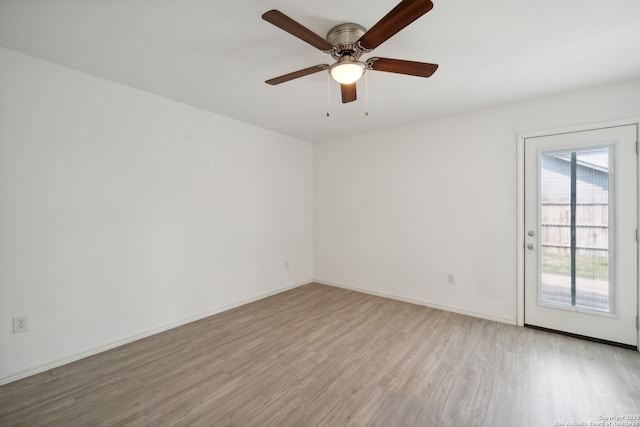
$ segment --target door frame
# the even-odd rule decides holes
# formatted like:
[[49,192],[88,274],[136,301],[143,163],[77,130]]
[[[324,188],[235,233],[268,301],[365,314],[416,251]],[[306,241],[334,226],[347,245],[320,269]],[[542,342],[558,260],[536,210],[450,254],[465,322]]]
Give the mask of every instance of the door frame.
[[[525,140],[529,138],[592,130],[629,125],[636,125],[637,133],[640,133],[640,117],[633,117],[623,119],[600,122],[537,131],[517,132],[517,178],[516,182],[517,188],[517,262],[516,270],[517,274],[517,289],[516,293],[517,299],[516,311],[517,317],[516,322],[518,326],[524,326],[525,316],[525,273],[524,269],[525,249],[525,228],[524,224],[525,206],[524,200],[525,182]],[[640,315],[640,268],[636,278],[636,284],[638,288],[637,315]],[[640,158],[636,166],[637,190],[640,194]],[[640,196],[636,212],[638,223],[640,227]],[[636,262],[640,267],[640,250],[638,250],[638,258]],[[636,140],[640,142],[640,135],[636,134]],[[640,343],[640,330],[638,330],[638,343]],[[637,349],[640,353],[640,344]]]

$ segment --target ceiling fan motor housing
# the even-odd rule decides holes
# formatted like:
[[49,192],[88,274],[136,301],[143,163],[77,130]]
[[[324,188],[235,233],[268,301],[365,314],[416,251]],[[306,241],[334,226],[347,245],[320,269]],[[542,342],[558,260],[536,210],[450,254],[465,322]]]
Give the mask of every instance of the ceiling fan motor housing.
[[332,28],[327,34],[326,38],[336,49],[330,54],[337,60],[344,56],[351,56],[355,61],[362,55],[363,51],[355,43],[366,33],[366,29],[360,25],[353,23],[343,23]]

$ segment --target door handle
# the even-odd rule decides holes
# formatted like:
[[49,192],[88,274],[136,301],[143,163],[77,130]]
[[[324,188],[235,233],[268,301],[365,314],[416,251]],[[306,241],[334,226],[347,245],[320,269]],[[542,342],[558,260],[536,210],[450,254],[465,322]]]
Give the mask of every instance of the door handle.
[[527,248],[530,250],[535,250],[535,245],[531,243],[527,245]]

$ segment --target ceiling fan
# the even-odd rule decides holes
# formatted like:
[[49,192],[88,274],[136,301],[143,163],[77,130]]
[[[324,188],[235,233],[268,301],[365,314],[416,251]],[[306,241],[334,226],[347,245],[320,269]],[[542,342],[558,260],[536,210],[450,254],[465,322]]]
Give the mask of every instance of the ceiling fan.
[[341,85],[342,103],[356,101],[356,82],[367,70],[382,71],[428,78],[439,68],[436,64],[385,58],[372,57],[363,62],[359,59],[362,55],[371,51],[433,8],[433,3],[429,0],[403,0],[368,31],[363,26],[353,23],[345,23],[333,27],[324,38],[277,10],[270,10],[262,15],[263,19],[333,57],[337,61],[332,65],[320,64],[267,80],[267,84],[276,85],[328,69],[330,75]]

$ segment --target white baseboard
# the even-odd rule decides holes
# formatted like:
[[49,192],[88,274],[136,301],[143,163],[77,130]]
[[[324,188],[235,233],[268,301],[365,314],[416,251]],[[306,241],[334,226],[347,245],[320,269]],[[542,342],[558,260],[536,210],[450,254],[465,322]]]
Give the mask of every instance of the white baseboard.
[[222,306],[207,312],[203,313],[175,322],[151,329],[135,335],[95,348],[44,364],[30,368],[0,379],[0,385],[6,384],[40,373],[47,371],[96,354],[148,337],[174,328],[179,327],[228,310],[263,299],[313,282],[310,278],[309,280],[301,282],[234,303]]
[[387,293],[374,291],[349,285],[318,279],[314,279],[312,282],[327,285],[368,294],[390,299],[428,307],[469,316],[511,325],[517,325],[516,319],[503,318],[453,307],[430,303],[425,301],[417,300]]

